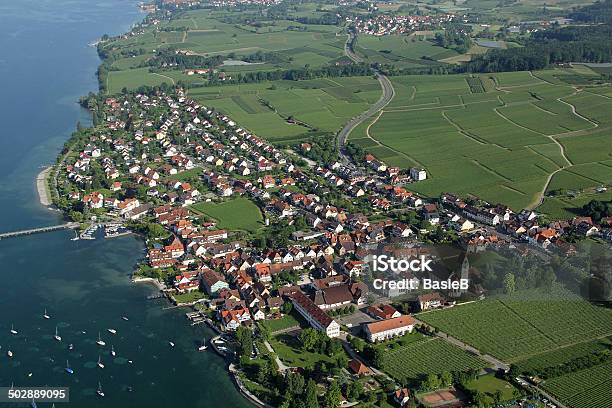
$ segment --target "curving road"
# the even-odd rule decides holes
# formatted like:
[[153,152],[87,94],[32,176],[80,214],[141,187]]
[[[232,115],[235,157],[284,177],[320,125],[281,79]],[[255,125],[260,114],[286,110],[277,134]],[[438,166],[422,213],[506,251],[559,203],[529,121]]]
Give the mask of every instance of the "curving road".
[[[366,111],[353,118],[341,129],[337,135],[337,145],[341,161],[348,166],[352,166],[351,160],[347,154],[345,148],[346,140],[351,131],[360,124],[380,111],[391,101],[395,94],[391,81],[383,74],[377,70],[374,70],[375,75],[381,86],[382,90],[381,98]],[[351,46],[355,34],[349,34],[344,48],[344,52],[350,59],[356,63],[363,62],[362,58],[355,54]]]

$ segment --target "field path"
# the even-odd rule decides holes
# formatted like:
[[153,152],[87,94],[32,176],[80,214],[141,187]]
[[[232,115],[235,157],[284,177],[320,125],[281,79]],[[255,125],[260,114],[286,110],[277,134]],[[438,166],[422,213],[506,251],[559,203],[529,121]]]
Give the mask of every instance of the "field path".
[[151,74],[159,76],[169,80],[172,82],[172,85],[175,85],[175,80],[172,78],[162,74],[155,73],[151,73]]

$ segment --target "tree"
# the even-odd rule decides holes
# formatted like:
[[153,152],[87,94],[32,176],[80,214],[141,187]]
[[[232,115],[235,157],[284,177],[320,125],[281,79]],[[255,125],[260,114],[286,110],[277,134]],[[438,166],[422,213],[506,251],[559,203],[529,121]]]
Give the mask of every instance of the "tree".
[[368,357],[372,363],[373,366],[379,369],[381,369],[383,365],[384,357],[384,352],[382,348],[380,347],[368,346],[368,348],[366,349]]
[[305,398],[305,407],[308,408],[319,408],[319,405],[317,397],[317,392],[316,385],[313,379],[309,379],[309,380],[306,387]]
[[421,385],[421,389],[425,391],[428,390],[433,390],[438,388],[442,385],[440,379],[437,375],[433,374],[428,374],[424,381],[422,381]]
[[514,274],[513,274],[509,272],[505,274],[503,281],[504,292],[509,295],[514,293],[516,289],[515,277]]
[[237,351],[240,356],[250,356],[252,352],[253,346],[253,338],[252,331],[248,328],[244,326],[240,326],[236,331],[236,337],[238,342],[238,346]]
[[500,404],[503,400],[503,392],[500,390],[496,390],[493,396],[493,397],[495,404]]
[[336,380],[332,382],[327,391],[324,397],[324,408],[336,408],[340,407],[340,405],[342,398],[340,387]]
[[303,393],[305,384],[305,380],[303,376],[298,373],[294,373],[290,372],[287,376],[286,380],[287,390],[290,394],[294,395],[298,395]]
[[298,338],[302,345],[303,349],[308,350],[313,350],[319,342],[319,334],[316,329],[310,328],[306,328],[299,334]]
[[447,371],[444,371],[440,376],[440,380],[442,384],[442,385],[447,387],[452,385],[453,381],[453,377],[451,373]]
[[354,401],[358,400],[360,396],[363,391],[363,387],[358,381],[354,381],[350,383],[349,383],[347,387],[347,392],[346,390],[347,397],[350,401]]

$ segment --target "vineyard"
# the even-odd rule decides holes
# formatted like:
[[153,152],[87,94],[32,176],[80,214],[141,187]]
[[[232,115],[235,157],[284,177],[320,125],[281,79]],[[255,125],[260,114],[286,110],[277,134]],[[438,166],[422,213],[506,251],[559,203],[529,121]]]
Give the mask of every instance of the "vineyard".
[[592,368],[572,373],[547,381],[543,384],[543,388],[559,399],[569,408],[599,408],[608,406],[610,397],[612,394],[612,361]]
[[473,355],[458,348],[439,338],[427,338],[393,350],[385,353],[383,364],[384,371],[400,381],[410,380],[414,380],[425,374],[439,374],[445,371],[462,371],[470,369],[480,369],[489,366],[486,362]]
[[490,299],[445,310],[421,314],[420,319],[484,352],[507,362],[515,362],[546,351],[553,350],[565,345],[592,340],[612,332],[612,310],[594,306],[560,289],[556,289],[547,294],[528,291],[512,297]]
[[467,77],[465,78],[468,84],[471,93],[482,93],[486,92],[486,91],[480,77]]
[[611,341],[607,339],[603,339],[591,342],[585,342],[540,354],[536,356],[523,360],[516,364],[517,368],[520,372],[537,372],[548,367],[559,365],[563,364],[573,359],[579,358],[587,355],[602,351],[611,347]]

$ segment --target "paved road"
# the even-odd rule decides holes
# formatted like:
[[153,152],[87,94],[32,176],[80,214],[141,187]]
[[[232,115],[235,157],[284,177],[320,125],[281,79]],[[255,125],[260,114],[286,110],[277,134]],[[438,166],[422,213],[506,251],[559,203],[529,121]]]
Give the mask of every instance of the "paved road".
[[[388,77],[376,70],[373,71],[381,86],[382,90],[382,97],[366,111],[350,120],[337,135],[337,144],[339,151],[341,161],[348,166],[352,166],[351,161],[345,150],[346,139],[352,130],[367,119],[373,116],[381,110],[391,101],[395,94],[392,84]],[[357,63],[363,62],[362,58],[355,54],[351,47],[351,43],[354,35],[352,34],[348,36],[344,49],[345,54],[353,61]]]

